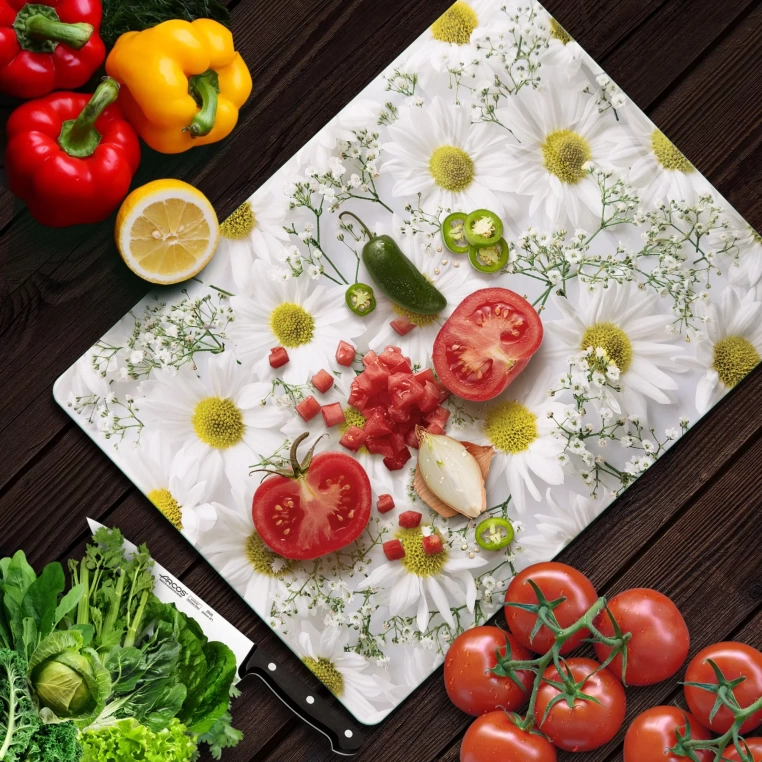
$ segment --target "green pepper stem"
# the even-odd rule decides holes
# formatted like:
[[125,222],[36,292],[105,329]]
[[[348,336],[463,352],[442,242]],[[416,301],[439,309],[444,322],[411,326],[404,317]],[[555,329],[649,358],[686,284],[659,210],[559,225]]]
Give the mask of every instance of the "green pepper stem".
[[189,125],[183,130],[189,132],[193,139],[207,135],[214,129],[216,118],[220,91],[218,74],[211,69],[201,74],[193,76],[189,79],[189,93],[194,97],[201,110],[196,114]]
[[369,240],[374,238],[366,224],[358,217],[354,213],[346,211],[339,215],[339,219],[343,219],[344,216],[350,216],[361,226]]
[[34,40],[45,40],[54,42],[63,43],[77,51],[88,43],[94,32],[93,26],[86,23],[76,23],[72,24],[60,22],[41,14],[35,14],[25,19],[24,28],[27,36]]
[[95,127],[96,122],[106,108],[117,100],[119,93],[119,84],[113,78],[107,77],[102,81],[81,113],[76,119],[64,122],[58,141],[61,148],[69,155],[78,158],[85,158],[92,155],[100,143],[101,136]]

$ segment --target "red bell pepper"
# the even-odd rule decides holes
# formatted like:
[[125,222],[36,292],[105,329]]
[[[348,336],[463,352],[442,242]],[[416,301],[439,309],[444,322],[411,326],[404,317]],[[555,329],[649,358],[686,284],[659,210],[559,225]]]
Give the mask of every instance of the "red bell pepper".
[[19,98],[27,99],[39,97],[58,89],[74,89],[84,85],[105,59],[105,46],[99,35],[102,16],[101,0],[46,0],[30,4],[23,0],[0,0],[0,92]]
[[6,149],[5,164],[10,190],[26,202],[33,217],[41,223],[53,227],[66,227],[77,224],[102,221],[114,211],[126,195],[140,161],[140,144],[136,132],[126,121],[116,101],[120,87],[114,79],[106,78],[92,95],[69,92],[56,93],[24,104],[13,112],[7,123],[8,144]]

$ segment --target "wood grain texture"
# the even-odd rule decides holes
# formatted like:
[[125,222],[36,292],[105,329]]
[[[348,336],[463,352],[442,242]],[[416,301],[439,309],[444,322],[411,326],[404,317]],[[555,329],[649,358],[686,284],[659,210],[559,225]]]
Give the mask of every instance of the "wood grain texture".
[[[0,189],[0,383],[4,398],[0,423],[0,552],[23,548],[36,565],[82,553],[85,515],[121,527],[131,539],[149,541],[153,554],[223,614],[318,690],[322,690],[284,646],[51,401],[52,381],[146,293],[146,286],[125,271],[112,244],[112,220],[98,226],[62,231],[42,229],[6,190]],[[757,547],[762,531],[762,404],[762,371],[758,370],[565,551],[562,558],[589,574],[600,591],[613,594],[632,585],[653,585],[676,598],[693,632],[692,653],[713,640],[736,637],[762,647],[762,563]],[[547,8],[753,224],[762,227],[762,0],[547,0]],[[450,4],[447,0],[232,0],[233,24],[238,46],[252,68],[256,87],[234,136],[224,144],[168,158],[147,150],[136,184],[165,175],[198,184],[224,218],[399,54]],[[449,705],[438,673],[381,726],[370,730],[359,762],[455,762],[468,718]],[[336,759],[322,738],[293,718],[267,690],[257,683],[246,685],[235,715],[246,742],[223,758],[233,762],[322,762]],[[653,703],[679,701],[680,691],[671,683],[629,693],[628,718]],[[622,759],[618,741],[584,758],[597,762]],[[0,121],[13,105],[0,99]]]

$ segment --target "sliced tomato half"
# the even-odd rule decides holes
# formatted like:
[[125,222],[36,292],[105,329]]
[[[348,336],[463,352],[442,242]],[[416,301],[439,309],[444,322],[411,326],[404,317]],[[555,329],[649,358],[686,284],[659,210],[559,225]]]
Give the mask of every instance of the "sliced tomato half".
[[451,393],[468,400],[483,401],[496,397],[521,373],[542,342],[543,328],[539,315],[527,301],[512,291],[500,288],[489,288],[474,292],[459,305],[440,331],[434,343],[433,362],[440,380]]

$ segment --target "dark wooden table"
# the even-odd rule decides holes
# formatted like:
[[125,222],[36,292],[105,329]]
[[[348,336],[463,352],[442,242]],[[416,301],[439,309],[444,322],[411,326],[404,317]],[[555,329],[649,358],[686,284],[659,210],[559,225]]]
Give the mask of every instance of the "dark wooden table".
[[[119,526],[133,539],[148,541],[154,555],[235,624],[294,668],[300,667],[264,625],[56,406],[50,393],[54,380],[145,294],[147,286],[126,272],[112,242],[112,223],[60,232],[42,229],[6,190],[0,188],[0,547],[3,556],[23,547],[36,567],[81,551],[86,538],[85,515]],[[721,639],[740,639],[762,648],[762,373],[759,369],[564,552],[561,559],[588,573],[601,593],[611,594],[631,586],[654,586],[676,599],[692,632],[692,652]],[[547,0],[548,9],[676,143],[753,225],[762,228],[762,0]],[[445,10],[450,0],[230,0],[237,43],[254,74],[254,94],[233,137],[219,148],[197,149],[181,158],[149,155],[136,182],[172,175],[196,184],[212,199],[222,220]],[[460,739],[469,721],[448,703],[440,674],[436,674],[381,726],[370,731],[360,762],[451,762],[458,759]],[[231,762],[313,762],[334,759],[322,737],[296,720],[260,684],[250,684],[236,707],[236,722],[247,733],[244,743],[224,757]],[[676,682],[629,692],[629,718],[648,706],[680,700]],[[584,758],[597,761],[621,759],[620,740]]]

